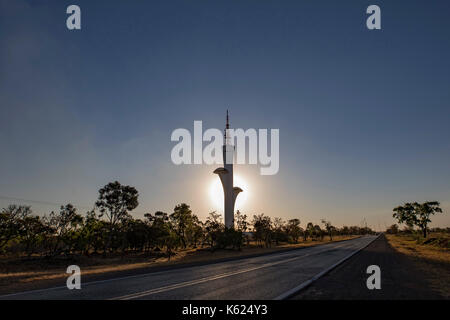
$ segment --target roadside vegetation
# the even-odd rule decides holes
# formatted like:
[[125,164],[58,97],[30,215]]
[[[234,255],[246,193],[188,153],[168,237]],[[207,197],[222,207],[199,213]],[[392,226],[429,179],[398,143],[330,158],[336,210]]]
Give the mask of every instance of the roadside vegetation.
[[423,272],[431,287],[445,297],[450,299],[450,228],[429,228],[428,226],[431,221],[431,216],[437,213],[443,213],[442,209],[439,207],[440,203],[436,201],[421,203],[406,203],[393,209],[394,213],[393,216],[400,224],[404,224],[404,228],[400,231],[400,227],[396,224],[391,225],[386,231],[386,236],[391,246],[400,253],[414,260],[416,264]]
[[222,250],[239,252],[246,248],[258,248],[267,249],[281,246],[323,242],[325,238],[338,240],[352,236],[373,233],[369,228],[354,226],[336,228],[328,221],[322,219],[321,225],[310,222],[303,228],[299,219],[285,221],[280,218],[272,218],[263,214],[253,215],[251,220],[244,214],[238,211],[235,216],[235,229],[225,229],[221,216],[215,212],[210,212],[206,221],[201,221],[188,204],[183,203],[176,205],[171,213],[159,211],[145,214],[142,219],[134,218],[129,212],[138,207],[138,192],[134,187],[122,185],[116,181],[108,184],[100,189],[94,209],[81,215],[71,203],[61,207],[59,212],[52,212],[42,216],[33,214],[31,206],[11,205],[0,212],[0,272],[5,269],[5,262],[10,265],[18,261],[25,266],[29,261],[32,265],[56,263],[61,260],[106,261],[119,257],[124,260],[139,257],[163,258],[169,260],[183,252],[192,251],[214,252]]
[[394,213],[393,216],[398,222],[406,225],[407,227],[412,228],[415,226],[419,228],[422,233],[424,238],[427,238],[428,225],[431,221],[430,217],[435,214],[443,212],[438,201],[427,201],[429,202],[420,203],[416,202],[410,203],[406,203],[393,209]]
[[420,230],[419,231],[408,228],[400,231],[396,225],[392,225],[386,232],[386,236],[390,244],[395,250],[411,259],[415,262],[419,269],[423,271],[424,276],[429,283],[431,288],[439,293],[446,298],[450,298],[450,228],[433,228],[428,230],[427,238],[424,238]]

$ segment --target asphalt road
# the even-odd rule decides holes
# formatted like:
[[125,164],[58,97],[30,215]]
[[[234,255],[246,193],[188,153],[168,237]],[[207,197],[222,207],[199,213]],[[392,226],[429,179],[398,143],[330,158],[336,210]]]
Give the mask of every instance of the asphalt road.
[[181,268],[126,277],[83,283],[83,277],[80,290],[69,290],[65,285],[58,287],[0,296],[0,299],[120,299],[128,300],[133,299],[216,299],[220,300],[237,299],[275,299],[280,297],[360,249],[365,247],[374,240],[376,236],[367,236],[351,240],[298,249],[292,251],[199,266],[185,268]]

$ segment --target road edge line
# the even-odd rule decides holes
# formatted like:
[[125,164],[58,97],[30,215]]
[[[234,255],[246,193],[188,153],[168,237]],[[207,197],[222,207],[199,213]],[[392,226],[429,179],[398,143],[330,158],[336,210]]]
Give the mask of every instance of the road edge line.
[[348,255],[331,266],[317,274],[311,278],[290,290],[280,295],[273,299],[274,300],[285,300],[291,297],[307,287],[320,278],[344,262],[349,259],[354,255],[358,253],[366,248],[381,236],[384,233],[381,233],[366,245]]

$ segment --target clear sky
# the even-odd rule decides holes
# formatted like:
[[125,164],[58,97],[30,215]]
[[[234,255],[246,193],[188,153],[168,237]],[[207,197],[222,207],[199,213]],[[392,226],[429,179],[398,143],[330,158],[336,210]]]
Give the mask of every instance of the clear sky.
[[[226,108],[230,109],[232,127],[240,128],[280,128],[280,172],[273,176],[260,176],[258,166],[236,166],[234,171],[248,183],[247,200],[240,210],[249,215],[261,213],[286,219],[297,217],[305,224],[327,218],[337,225],[367,223],[377,230],[393,223],[392,208],[406,201],[439,200],[446,214],[434,219],[434,225],[450,226],[450,44],[450,1],[301,1],[273,0],[99,1],[46,1],[0,0],[0,197],[0,207],[21,202],[4,197],[38,200],[44,203],[32,203],[36,213],[45,213],[56,208],[49,203],[74,203],[83,212],[93,205],[100,187],[113,180],[135,186],[140,194],[140,205],[134,212],[135,216],[158,210],[170,212],[177,203],[187,202],[202,219],[215,208],[207,191],[216,176],[211,173],[217,166],[174,166],[170,159],[172,131],[177,128],[193,129],[193,120],[202,120],[205,128],[223,128]],[[82,13],[82,30],[70,32],[66,27],[66,6],[78,3]],[[366,28],[366,9],[371,3],[381,6],[382,30],[370,31]]]

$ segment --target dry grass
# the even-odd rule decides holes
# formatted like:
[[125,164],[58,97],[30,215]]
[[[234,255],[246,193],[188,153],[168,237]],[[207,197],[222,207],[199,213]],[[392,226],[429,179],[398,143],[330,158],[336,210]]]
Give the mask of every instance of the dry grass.
[[[211,261],[236,257],[243,257],[253,255],[264,254],[292,248],[308,247],[330,242],[327,237],[322,241],[301,241],[297,244],[284,244],[267,248],[263,248],[259,247],[254,244],[244,247],[241,251],[231,250],[218,250],[213,252],[205,249],[189,249],[177,251],[175,255],[171,257],[169,262],[167,257],[160,256],[137,255],[131,256],[103,258],[104,257],[81,257],[69,259],[58,259],[46,260],[42,258],[31,259],[0,259],[0,285],[1,291],[9,291],[18,285],[45,281],[64,278],[67,277],[66,271],[67,265],[76,264],[80,266],[83,275],[98,275],[113,272],[134,270],[157,266],[162,266]],[[355,238],[358,236],[335,236],[332,242]]]
[[[423,240],[410,235],[386,235],[387,238],[392,247],[397,250],[397,251],[410,257],[416,262],[418,267],[423,271],[433,290],[437,291],[446,298],[450,298],[450,249],[437,245],[435,241],[428,244],[423,244]],[[436,237],[440,238],[445,237],[450,238],[450,235],[435,235],[432,234],[428,237]]]

